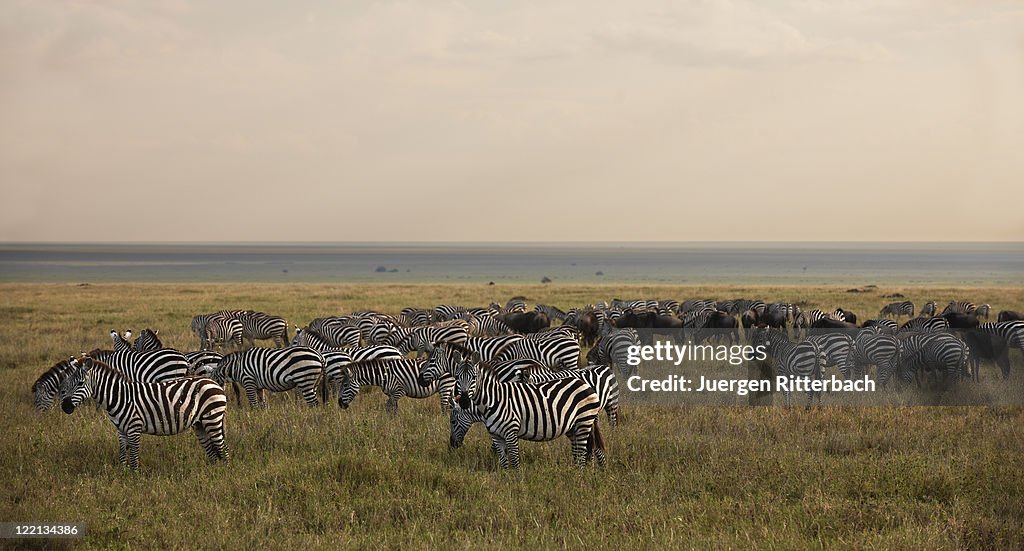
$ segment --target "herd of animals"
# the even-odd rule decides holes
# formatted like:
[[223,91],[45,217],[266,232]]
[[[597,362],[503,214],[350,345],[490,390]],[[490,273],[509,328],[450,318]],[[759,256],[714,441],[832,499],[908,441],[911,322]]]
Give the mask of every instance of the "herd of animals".
[[[636,372],[626,361],[630,350],[657,334],[684,336],[693,342],[720,337],[766,347],[777,374],[820,379],[825,368],[834,367],[845,377],[862,376],[874,365],[881,386],[895,376],[896,384],[951,384],[963,379],[978,379],[981,360],[993,361],[1008,378],[1010,349],[1024,350],[1024,322],[1019,312],[1001,311],[996,322],[987,321],[990,305],[953,300],[940,313],[931,301],[917,311],[910,301],[886,304],[875,318],[859,322],[855,313],[845,309],[805,311],[795,304],[748,299],[722,300],[618,300],[567,310],[541,304],[530,309],[522,296],[505,303],[479,307],[440,305],[432,309],[406,308],[396,315],[370,311],[316,318],[290,336],[285,318],[249,310],[232,310],[194,316],[190,329],[200,342],[200,351],[182,352],[162,346],[157,331],[144,329],[133,342],[131,332],[110,331],[113,349],[98,349],[57,363],[40,376],[32,387],[35,406],[44,411],[59,401],[64,412],[69,414],[89,398],[105,410],[119,433],[120,462],[137,470],[140,434],[173,435],[192,428],[211,461],[228,459],[223,419],[229,403],[224,388],[231,382],[240,407],[243,393],[251,407],[267,407],[266,392],[293,391],[312,407],[336,395],[339,406],[347,409],[363,386],[378,386],[387,397],[385,411],[396,414],[401,397],[422,399],[437,396],[443,410],[450,410],[450,446],[459,447],[472,424],[484,424],[503,468],[516,468],[519,463],[519,440],[544,441],[567,436],[577,465],[605,461],[605,449],[597,417],[602,410],[613,427],[618,419],[619,380]],[[273,347],[256,347],[256,341],[272,341]]]

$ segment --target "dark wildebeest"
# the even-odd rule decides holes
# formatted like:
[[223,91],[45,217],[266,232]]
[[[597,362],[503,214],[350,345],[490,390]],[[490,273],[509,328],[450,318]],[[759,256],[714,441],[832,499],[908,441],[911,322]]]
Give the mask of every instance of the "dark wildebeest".
[[756,311],[751,309],[748,309],[740,315],[740,322],[743,328],[744,338],[749,340],[750,336],[750,329],[759,323],[758,315]]
[[772,311],[766,310],[763,315],[759,316],[758,320],[758,324],[762,324],[768,327],[786,331],[787,317],[786,313],[778,310]]
[[941,316],[948,322],[950,329],[973,329],[978,327],[979,323],[977,315],[973,314],[948,313]]
[[855,313],[851,311],[841,308],[839,308],[835,311],[842,314],[846,322],[857,324],[857,317]]
[[[649,331],[638,331],[642,344],[652,344],[655,333],[676,336],[681,336],[683,321],[673,316],[659,315],[653,312],[645,312],[637,313],[631,310],[626,310],[615,322],[615,327],[622,328],[651,329]],[[680,331],[654,331],[654,329],[677,329]]]
[[830,318],[822,318],[812,323],[808,331],[808,336],[814,333],[820,334],[823,333],[845,333],[853,337],[862,329],[855,324]]
[[975,330],[968,330],[964,331],[957,331],[970,350],[969,358],[971,369],[971,375],[974,381],[978,381],[981,360],[993,360],[999,368],[1004,379],[1008,378],[1010,367],[1008,352],[1009,348],[1005,339],[998,335]]
[[1000,311],[997,318],[999,322],[1010,321],[1015,321],[1024,320],[1024,314],[1014,311],[1004,310]]
[[497,316],[498,319],[506,324],[516,332],[524,334],[537,332],[550,326],[550,319],[546,314],[533,311],[531,312],[505,314]]
[[579,315],[576,321],[576,326],[580,331],[582,335],[584,343],[588,346],[593,346],[598,336],[600,325],[600,321],[597,315],[592,311],[588,311]]
[[738,330],[739,324],[734,316],[722,311],[715,311],[709,316],[704,324],[696,333],[695,342],[701,342],[707,338],[716,337],[727,336],[729,340],[730,345],[739,340]]

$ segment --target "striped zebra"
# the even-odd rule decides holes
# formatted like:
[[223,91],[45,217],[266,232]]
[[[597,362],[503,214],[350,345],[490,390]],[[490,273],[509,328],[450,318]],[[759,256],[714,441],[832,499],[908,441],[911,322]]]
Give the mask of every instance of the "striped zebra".
[[670,315],[674,316],[679,314],[681,304],[677,301],[673,299],[663,299],[658,301],[658,313],[661,315]]
[[537,304],[534,309],[535,312],[542,313],[548,316],[549,319],[553,320],[557,320],[564,323],[566,317],[566,313],[558,308],[550,305]]
[[31,388],[34,397],[33,402],[37,410],[41,411],[45,411],[51,408],[55,398],[59,395],[61,383],[66,378],[73,368],[70,360],[63,360],[55,364],[37,378]]
[[906,321],[897,331],[897,335],[902,334],[922,331],[927,332],[946,331],[949,327],[949,323],[945,318],[941,317],[925,318],[919,317]]
[[914,317],[914,304],[910,301],[904,301],[902,302],[896,302],[885,305],[879,312],[879,317],[895,316],[897,319],[902,316]]
[[581,350],[579,342],[571,338],[561,336],[543,339],[524,339],[512,343],[502,351],[496,360],[521,359],[530,359],[535,360],[547,367],[554,370],[565,369],[573,369],[579,366]]
[[159,350],[165,348],[158,337],[158,331],[145,328],[139,335],[134,342],[133,347],[137,352],[142,352]]
[[459,318],[467,322],[468,326],[467,332],[472,336],[479,337],[493,337],[514,334],[512,328],[502,321],[490,314],[483,315],[466,312]]
[[434,312],[430,310],[408,307],[402,309],[399,314],[399,319],[404,325],[409,327],[429,325],[434,322]]
[[457,306],[444,304],[441,304],[434,307],[434,322],[448,321],[459,318],[462,314],[466,312],[467,308],[461,306]]
[[[759,328],[753,331],[751,344],[755,347],[764,345],[766,352],[773,358],[778,376],[818,380],[822,379],[822,353],[817,343],[813,341],[804,341],[795,344],[789,341],[784,333],[774,329],[766,328]],[[791,402],[791,394],[790,390],[784,390],[785,405],[789,406]],[[806,409],[810,410],[815,392],[809,391]],[[821,392],[817,393],[820,405]]]
[[102,351],[96,350],[87,355],[92,358],[106,364],[124,374],[128,379],[141,382],[156,382],[167,381],[182,378],[188,375],[190,366],[186,357],[178,351],[171,349],[161,349],[153,351],[136,352],[125,338],[119,335],[115,331],[111,331],[111,336],[114,341],[115,350]]
[[991,310],[991,306],[987,303],[985,304],[979,305],[976,309],[974,313],[980,317],[984,317],[986,320],[989,319],[989,315]]
[[876,378],[881,386],[885,386],[897,371],[899,355],[900,342],[893,334],[886,332],[879,326],[876,326],[860,330],[855,338],[854,357],[854,377],[859,377],[867,372],[868,365],[876,365]]
[[568,377],[575,377],[586,382],[597,391],[600,402],[600,408],[604,410],[608,418],[609,424],[614,427],[617,423],[619,402],[619,387],[613,370],[609,365],[596,364],[571,370],[555,371],[544,369],[537,370],[533,369],[525,370],[521,373],[520,382],[530,384],[536,384]]
[[528,311],[525,297],[519,296],[509,298],[502,312],[506,314],[519,313],[525,313]]
[[383,344],[394,346],[404,353],[416,351],[418,355],[425,354],[430,346],[436,343],[445,342],[464,344],[469,338],[469,333],[464,322],[461,323],[404,329],[398,329],[385,338]]
[[228,460],[229,454],[225,439],[224,415],[228,401],[222,389],[212,380],[205,378],[188,378],[159,383],[142,383],[129,380],[118,371],[103,363],[86,357],[79,362],[71,358],[73,368],[65,380],[61,390],[63,411],[69,415],[86,399],[91,398],[104,408],[119,434],[119,461],[133,470],[139,470],[139,444],[141,433],[165,436],[180,433],[192,427],[210,461]]
[[335,347],[356,346],[360,344],[362,337],[361,333],[358,327],[351,318],[331,317],[316,318],[308,323],[307,328],[320,334],[328,344]]
[[921,386],[921,374],[930,375],[937,384],[940,373],[945,383],[956,383],[966,374],[969,355],[967,345],[954,335],[942,332],[926,333],[900,335],[900,353],[899,358],[901,379],[908,384],[912,378]]
[[920,311],[919,316],[924,317],[932,317],[936,315],[937,309],[937,303],[934,301],[928,301],[922,306]]
[[873,319],[871,320],[865,320],[862,325],[863,328],[877,327],[882,331],[891,334],[895,334],[899,327],[896,321],[889,319]]
[[545,339],[561,337],[573,339],[580,343],[582,339],[582,333],[576,327],[568,325],[562,325],[560,326],[544,328],[539,331],[520,335],[527,339]]
[[455,379],[445,374],[427,385],[421,384],[418,379],[426,359],[408,359],[393,359],[364,360],[359,362],[353,362],[346,366],[342,372],[342,387],[338,402],[340,408],[347,409],[359,392],[361,386],[375,386],[380,388],[388,398],[385,404],[385,411],[391,414],[397,413],[399,400],[403,397],[422,399],[438,394],[442,411],[448,411],[452,405],[452,392],[455,386]]
[[329,394],[328,390],[334,390],[340,394],[345,368],[354,362],[361,362],[371,360],[396,359],[404,359],[405,357],[398,349],[388,346],[373,345],[365,347],[353,347],[343,350],[330,351],[322,353],[324,360],[324,398],[325,404]]
[[219,313],[207,318],[200,332],[201,349],[206,350],[210,347],[231,348],[240,349],[244,342],[243,338],[244,330],[242,323],[236,319],[224,313]]
[[618,368],[620,373],[625,377],[635,374],[637,367],[628,365],[629,349],[640,345],[640,340],[637,331],[631,328],[623,329],[608,329],[588,352],[587,361],[592,364],[607,364]]
[[289,341],[288,332],[288,323],[284,318],[257,311],[244,310],[230,312],[231,316],[242,324],[242,338],[248,342],[250,347],[255,346],[255,340],[272,340],[275,347],[281,348],[287,346]]
[[943,310],[940,315],[944,315],[948,313],[969,314],[975,312],[978,307],[973,303],[969,301],[957,301],[953,300]]
[[716,301],[712,300],[698,299],[687,299],[682,302],[679,307],[678,310],[680,314],[685,314],[693,311],[707,309],[716,309]]
[[225,355],[213,372],[213,379],[222,385],[227,379],[239,383],[243,388],[250,405],[254,407],[267,407],[266,397],[257,395],[259,390],[268,390],[274,392],[282,392],[297,388],[309,406],[317,406],[317,385],[323,375],[324,367],[324,360],[321,354],[312,348],[304,347],[279,348],[253,348]]
[[583,380],[573,377],[558,379],[537,384],[526,384],[515,382],[502,383],[496,376],[489,364],[469,361],[460,364],[456,369],[456,393],[460,407],[477,414],[491,436],[493,444],[497,449],[501,466],[507,469],[517,469],[520,462],[519,439],[534,441],[548,441],[564,435],[570,440],[575,463],[582,467],[595,455],[600,466],[605,465],[605,452],[597,421],[600,405],[600,399],[595,389]]
[[[308,327],[304,328],[296,328],[295,334],[289,346],[303,346],[311,348],[320,352],[324,352],[332,350],[337,350],[342,347],[333,344],[336,341],[330,340],[319,332]],[[358,336],[358,330],[353,329],[353,332]]]
[[822,367],[836,367],[845,379],[850,379],[855,363],[855,346],[854,339],[845,333],[827,332],[807,336],[806,340],[817,344],[822,354]]
[[416,381],[422,386],[426,386],[446,375],[454,379],[455,370],[460,363],[471,360],[477,362],[486,361],[490,363],[495,374],[502,382],[519,380],[521,372],[525,369],[546,369],[543,363],[527,358],[517,358],[506,360],[495,360],[505,349],[516,341],[510,341],[499,348],[489,351],[490,359],[483,359],[482,354],[477,351],[455,343],[439,343],[429,351],[426,362],[422,365]]

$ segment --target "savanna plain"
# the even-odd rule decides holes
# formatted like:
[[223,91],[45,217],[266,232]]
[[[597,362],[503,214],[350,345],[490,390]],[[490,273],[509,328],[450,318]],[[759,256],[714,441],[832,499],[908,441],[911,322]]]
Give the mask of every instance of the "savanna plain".
[[[69,417],[57,407],[43,413],[34,410],[30,387],[38,375],[62,358],[109,344],[108,330],[158,328],[164,344],[184,351],[199,348],[188,322],[197,313],[233,308],[262,309],[301,326],[314,317],[370,309],[396,313],[404,306],[485,305],[519,295],[564,309],[610,298],[753,298],[794,302],[807,307],[848,308],[867,320],[879,311],[885,293],[899,292],[917,304],[967,299],[999,309],[1024,310],[1024,288],[883,287],[852,295],[843,287],[725,286],[346,284],[10,284],[0,284],[0,423],[0,521],[86,523],[83,540],[10,540],[0,543],[19,547],[148,548],[311,548],[538,547],[792,548],[1024,549],[1024,407],[830,406],[804,411],[803,407],[623,406],[619,427],[602,426],[609,459],[606,469],[573,467],[566,439],[545,443],[522,442],[523,463],[519,471],[501,472],[482,427],[474,427],[461,450],[448,449],[449,424],[436,399],[402,399],[397,416],[384,413],[384,395],[367,388],[347,411],[333,403],[310,409],[288,393],[273,396],[267,411],[231,404],[226,420],[231,462],[210,465],[191,432],[171,437],[143,436],[137,474],[118,466],[116,431],[103,412],[84,406]],[[1010,379],[1002,380],[995,365],[983,365],[980,384],[991,392],[1022,393],[1024,360],[1013,350]]]

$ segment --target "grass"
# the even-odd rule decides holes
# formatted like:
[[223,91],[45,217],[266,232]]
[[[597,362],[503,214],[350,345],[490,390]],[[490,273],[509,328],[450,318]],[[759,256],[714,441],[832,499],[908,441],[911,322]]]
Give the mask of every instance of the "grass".
[[[456,546],[802,548],[808,547],[1024,548],[1024,410],[1020,407],[828,407],[805,413],[802,408],[624,406],[622,426],[605,432],[610,458],[607,470],[575,470],[566,440],[522,444],[523,464],[518,472],[498,472],[485,432],[474,427],[461,450],[448,450],[448,421],[434,400],[402,399],[397,417],[384,414],[382,394],[366,391],[349,410],[303,407],[289,394],[275,395],[268,412],[232,407],[227,417],[232,463],[209,465],[193,434],[142,438],[140,473],[130,473],[117,466],[117,435],[105,415],[85,406],[71,416],[33,410],[29,388],[40,372],[67,355],[109,344],[108,329],[157,327],[166,344],[188,351],[199,345],[187,330],[193,313],[242,306],[277,313],[301,324],[316,316],[369,308],[395,312],[404,306],[432,306],[439,303],[482,304],[518,295],[564,307],[615,297],[762,297],[830,308],[844,306],[867,318],[886,301],[878,295],[898,290],[916,303],[966,298],[1002,309],[1024,310],[1024,290],[1013,288],[882,288],[872,293],[846,294],[843,287],[348,285],[2,284],[0,307],[0,417],[4,424],[0,470],[0,521],[86,522],[85,548],[426,547]],[[1000,383],[1019,393],[1024,365],[1016,353],[1010,381]],[[71,540],[20,541],[18,545],[71,545]]]

